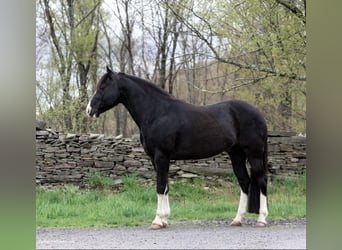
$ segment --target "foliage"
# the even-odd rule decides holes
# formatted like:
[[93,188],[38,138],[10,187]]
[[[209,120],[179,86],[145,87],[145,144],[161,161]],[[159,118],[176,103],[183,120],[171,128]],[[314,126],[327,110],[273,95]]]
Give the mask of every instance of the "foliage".
[[[126,177],[123,183],[123,187],[120,192],[114,192],[107,189],[99,189],[87,190],[72,186],[47,190],[38,187],[36,191],[36,217],[37,227],[80,227],[125,226],[148,225],[154,219],[157,203],[157,199],[154,184],[140,184],[138,178]],[[236,180],[232,183],[226,182],[212,182],[196,178],[189,182],[176,181],[170,184],[170,202],[171,212],[170,223],[180,220],[217,219],[230,219],[234,217],[238,206],[240,190]],[[275,219],[305,217],[306,213],[306,177],[289,177],[287,178],[272,178],[269,183],[269,219]],[[247,216],[255,219],[256,215],[247,214]]]
[[[39,105],[37,112],[39,118],[47,121],[52,120],[50,124],[60,127],[64,130],[71,131],[84,132],[87,128],[87,123],[84,112],[88,98],[87,90],[89,78],[95,79],[97,64],[96,50],[99,36],[99,6],[101,2],[96,0],[78,1],[68,1],[64,0],[56,1],[43,0],[37,2],[37,29],[38,39],[49,47],[47,48],[43,46],[36,51],[42,53],[37,56],[37,101]],[[50,78],[52,82],[47,82]]]
[[200,16],[199,20],[208,32],[218,40],[210,40],[201,31],[193,28],[212,50],[217,60],[227,65],[227,72],[234,72],[234,76],[229,79],[235,86],[241,86],[238,88],[226,87],[228,94],[248,101],[258,106],[265,115],[271,130],[286,130],[305,131],[306,65],[305,1],[292,1],[296,9],[302,16],[293,15],[292,10],[279,3],[284,1],[265,0],[261,1],[253,0],[239,2],[218,0],[209,2],[201,0],[201,6],[206,6],[197,10],[196,16]]
[[111,4],[96,0],[78,1],[54,0],[37,0],[37,80],[36,101],[37,118],[45,120],[50,127],[67,132],[121,133],[127,136],[137,132],[137,128],[122,107],[115,108],[114,112],[106,112],[96,123],[87,119],[84,109],[95,88],[96,82],[102,74],[106,65],[110,65],[115,71],[123,71],[152,81],[173,93],[176,97],[198,105],[207,104],[229,99],[243,99],[257,106],[265,116],[270,130],[290,130],[305,133],[306,125],[306,19],[305,0],[260,0],[234,1],[216,0],[212,1],[194,0],[184,0],[170,1],[161,0],[141,1],[116,0]]

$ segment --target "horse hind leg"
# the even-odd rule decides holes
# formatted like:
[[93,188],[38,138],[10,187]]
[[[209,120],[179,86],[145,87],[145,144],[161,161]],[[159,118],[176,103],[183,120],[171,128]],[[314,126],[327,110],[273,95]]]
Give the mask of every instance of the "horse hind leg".
[[231,223],[232,226],[241,226],[242,224],[242,220],[244,216],[247,211],[248,201],[248,192],[250,183],[250,179],[246,166],[246,156],[242,149],[238,146],[234,146],[234,148],[230,151],[228,153],[232,162],[233,170],[238,180],[240,187],[240,197],[238,209],[237,213],[235,217]]
[[251,165],[251,182],[249,196],[249,209],[248,207],[249,212],[260,214],[257,221],[256,226],[263,226],[267,225],[266,218],[268,214],[267,201],[267,173],[265,163],[263,157],[247,157]]

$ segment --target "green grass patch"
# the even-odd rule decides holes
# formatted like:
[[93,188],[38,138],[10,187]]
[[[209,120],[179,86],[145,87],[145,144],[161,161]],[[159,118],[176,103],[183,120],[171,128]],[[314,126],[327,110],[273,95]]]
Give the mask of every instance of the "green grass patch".
[[[108,186],[109,180],[106,180],[104,185],[97,185],[104,180],[94,180],[94,186],[102,188],[83,189],[73,186],[66,186],[62,188],[49,189],[49,190],[37,187],[36,194],[36,221],[37,227],[105,227],[147,225],[154,219],[157,205],[157,198],[154,184],[140,184],[137,178],[128,177],[123,179],[123,187],[118,191],[112,191]],[[227,182],[211,182],[196,178],[189,182],[178,181],[171,183],[169,195],[171,212],[170,222],[178,220],[218,219],[223,218],[230,219],[234,217],[238,206],[240,190],[238,185],[233,178],[233,183]],[[269,181],[268,190],[269,219],[274,219],[306,217],[306,177],[288,177],[286,178],[274,178]],[[256,215],[247,214],[247,217],[256,217]]]
[[106,189],[110,188],[113,184],[113,180],[110,176],[106,176],[102,175],[98,172],[90,172],[87,177],[88,177],[88,184],[90,188],[94,189],[98,188],[99,189]]

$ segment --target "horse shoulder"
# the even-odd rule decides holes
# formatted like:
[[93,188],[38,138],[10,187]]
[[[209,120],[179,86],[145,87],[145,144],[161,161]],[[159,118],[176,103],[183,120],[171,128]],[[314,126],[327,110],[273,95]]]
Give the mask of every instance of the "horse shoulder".
[[159,150],[167,153],[168,151],[172,150],[175,144],[177,133],[181,126],[181,122],[176,112],[165,112],[144,125],[141,129],[141,133],[143,137],[145,147],[145,151],[153,152]]

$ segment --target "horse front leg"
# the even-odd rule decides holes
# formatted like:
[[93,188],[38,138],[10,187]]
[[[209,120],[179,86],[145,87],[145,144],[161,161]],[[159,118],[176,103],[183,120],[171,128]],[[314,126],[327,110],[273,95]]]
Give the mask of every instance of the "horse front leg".
[[157,194],[157,201],[158,201],[156,214],[155,218],[152,223],[151,228],[154,229],[159,229],[167,226],[168,222],[167,220],[170,214],[169,200],[168,193],[169,189],[168,184],[169,159],[162,154],[158,153],[159,154],[155,154],[154,161],[156,166],[157,174],[157,184],[156,188]]

